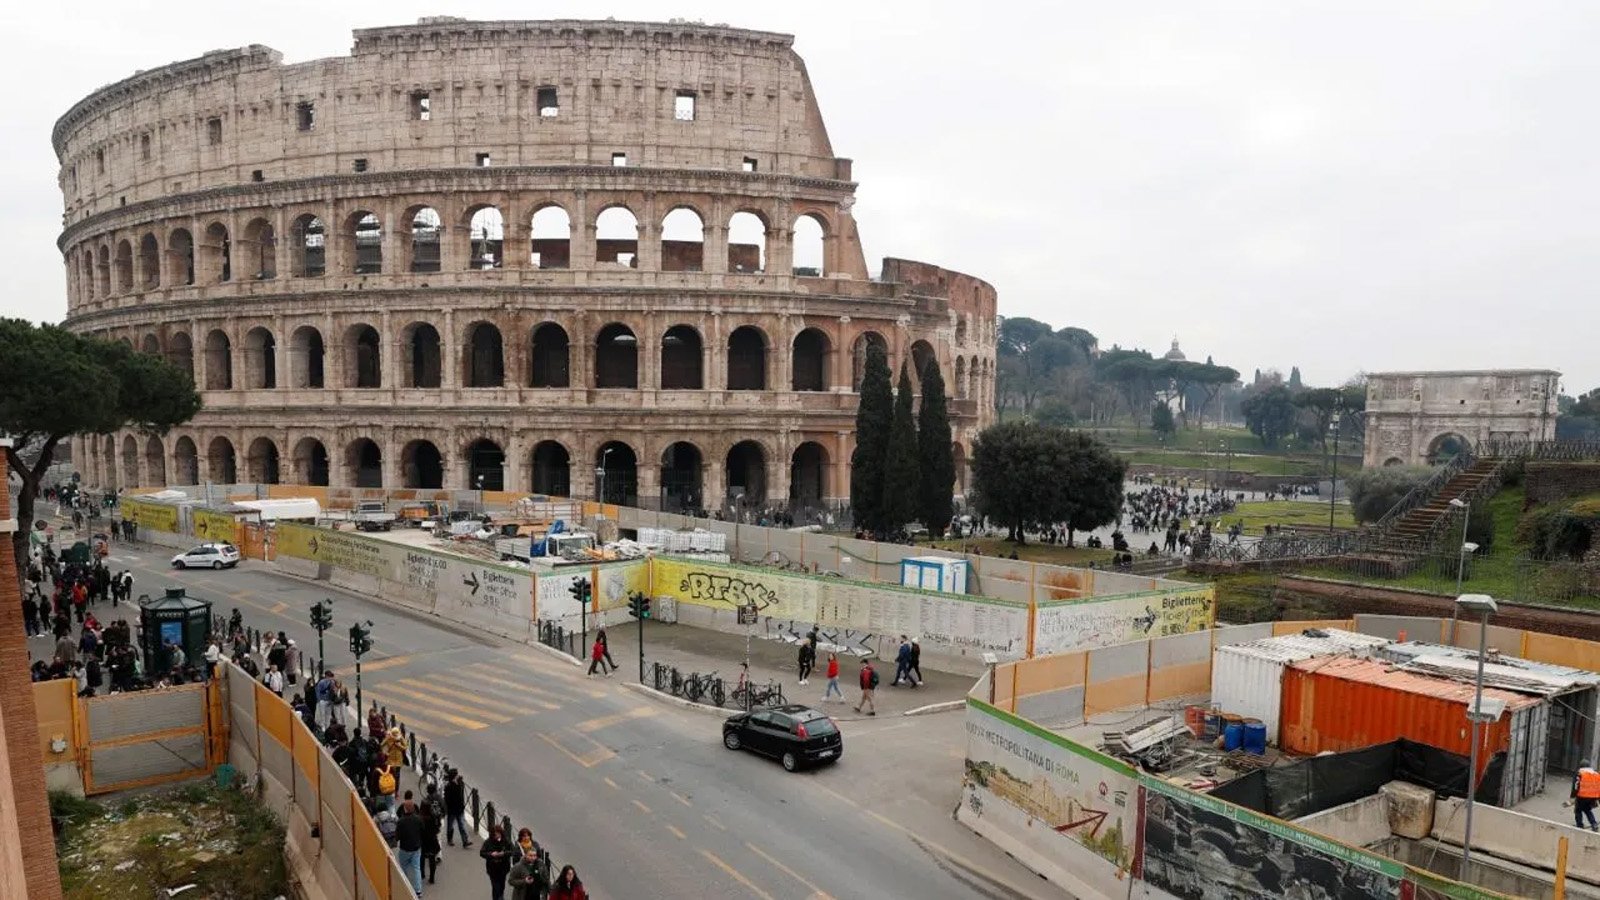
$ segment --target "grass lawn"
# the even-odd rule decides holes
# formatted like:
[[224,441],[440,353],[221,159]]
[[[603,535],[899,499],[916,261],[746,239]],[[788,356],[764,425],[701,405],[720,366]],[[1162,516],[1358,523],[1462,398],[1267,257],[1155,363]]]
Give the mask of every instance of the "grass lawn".
[[1113,448],[1132,463],[1169,467],[1177,469],[1228,471],[1274,476],[1293,475],[1321,475],[1327,472],[1321,456],[1312,457],[1298,456],[1297,457],[1231,454],[1231,464],[1229,458],[1217,453],[1186,452]]
[[1030,542],[1022,545],[1014,544],[998,538],[971,538],[962,540],[923,541],[918,544],[956,552],[965,551],[987,556],[1008,558],[1012,552],[1016,552],[1019,560],[1070,566],[1083,566],[1091,562],[1102,563],[1109,562],[1114,554],[1110,549],[1092,549],[1079,546],[1069,548],[1064,546]]
[[[1245,534],[1262,534],[1264,525],[1290,525],[1306,527],[1327,527],[1329,514],[1329,504],[1304,501],[1262,501],[1240,503],[1235,512],[1225,514],[1222,518],[1224,528],[1236,522],[1243,522]],[[1348,503],[1340,502],[1334,504],[1334,527],[1339,528],[1354,528],[1356,524]]]
[[1257,437],[1246,429],[1229,427],[1221,428],[1209,427],[1203,430],[1181,428],[1163,442],[1151,428],[1085,428],[1089,433],[1116,448],[1136,448],[1216,451],[1220,441],[1225,441],[1233,452],[1257,453],[1267,452]]

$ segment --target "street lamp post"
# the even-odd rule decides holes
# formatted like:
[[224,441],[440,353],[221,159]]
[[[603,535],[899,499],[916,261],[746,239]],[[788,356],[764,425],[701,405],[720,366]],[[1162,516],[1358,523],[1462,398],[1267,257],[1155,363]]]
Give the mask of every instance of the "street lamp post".
[[1331,463],[1329,528],[1330,538],[1334,532],[1337,490],[1337,470],[1340,415],[1336,409],[1332,414],[1330,421],[1334,440]]
[[480,513],[485,512],[484,501],[484,490],[485,476],[482,474],[478,474],[475,479],[475,485],[478,493],[479,509]]
[[1461,880],[1470,883],[1470,858],[1479,748],[1480,726],[1486,721],[1495,721],[1504,707],[1503,702],[1495,701],[1496,711],[1486,708],[1483,697],[1483,689],[1488,617],[1497,610],[1497,604],[1491,596],[1483,594],[1464,594],[1457,597],[1456,608],[1481,614],[1480,633],[1473,704],[1468,714],[1471,725],[1471,744],[1467,777],[1466,803]]
[[[1460,497],[1450,499],[1448,504],[1451,508],[1461,510],[1463,514],[1462,544],[1458,554],[1458,567],[1456,593],[1460,597],[1463,585],[1465,556],[1469,553],[1478,550],[1477,545],[1466,541],[1470,519],[1470,505]],[[1459,606],[1452,609],[1450,641],[1453,646],[1456,640]]]

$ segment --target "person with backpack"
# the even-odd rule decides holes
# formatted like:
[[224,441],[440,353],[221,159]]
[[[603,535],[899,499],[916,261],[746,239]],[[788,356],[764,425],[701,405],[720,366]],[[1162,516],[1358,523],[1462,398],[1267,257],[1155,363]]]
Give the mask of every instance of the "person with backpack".
[[394,769],[381,763],[374,768],[377,772],[376,783],[376,794],[384,804],[386,808],[392,811],[396,805],[397,778]]
[[484,841],[480,851],[480,857],[484,860],[486,871],[491,887],[491,900],[504,900],[504,889],[511,866],[512,846],[506,839],[501,825],[491,825],[489,839]]
[[855,712],[860,713],[864,707],[869,709],[868,715],[876,715],[874,696],[875,691],[879,683],[879,677],[876,669],[872,666],[870,658],[863,658],[859,676],[859,683],[862,693],[861,701],[854,708]]

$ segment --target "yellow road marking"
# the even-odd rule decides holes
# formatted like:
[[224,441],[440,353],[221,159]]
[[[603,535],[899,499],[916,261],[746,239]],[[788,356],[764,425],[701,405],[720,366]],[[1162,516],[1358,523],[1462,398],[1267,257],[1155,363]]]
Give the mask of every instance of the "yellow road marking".
[[656,779],[648,773],[641,769],[640,770],[636,770],[636,772],[642,779],[653,783]]
[[746,847],[786,874],[792,877],[813,892],[813,897],[819,900],[833,900],[830,895],[775,858],[752,843],[746,841]]
[[[485,686],[474,682],[496,680],[475,674],[449,675],[438,673],[433,673],[425,676],[428,681],[437,681],[472,692],[484,690]],[[499,682],[500,686],[515,693],[516,699],[546,710],[556,710],[561,708],[560,704],[526,696],[530,693],[536,696],[550,696],[544,692],[511,682]],[[518,714],[527,714],[527,710],[508,700],[498,697],[491,701],[476,692],[471,695],[482,702],[495,702],[518,711]]]
[[[509,701],[495,697],[486,696],[451,686],[443,686],[434,682],[439,680],[437,676],[430,675],[425,678],[402,679],[394,683],[455,699],[471,706],[500,712],[513,718],[530,714],[530,710]],[[536,705],[551,709],[556,708],[541,701],[529,701]]]
[[652,813],[651,809],[639,800],[633,798],[632,803],[643,812],[648,815]]
[[595,742],[596,748],[582,755],[573,752],[547,733],[540,733],[538,736],[547,743],[554,747],[580,765],[586,768],[590,768],[615,756],[615,753],[608,748]]
[[280,602],[267,611],[273,614],[283,614],[289,607],[288,603],[284,602]]
[[614,789],[620,790],[620,786],[613,780],[608,776],[603,778],[604,782],[609,786]]
[[[362,662],[362,671],[364,675],[374,672],[405,665],[413,660],[413,654],[403,654]],[[352,663],[332,669],[336,674],[347,675],[352,675],[355,671]]]
[[681,840],[686,840],[687,838],[686,834],[676,827],[668,823],[666,827],[668,831]]
[[668,791],[672,796],[681,803],[686,806],[692,806],[692,802],[685,796],[674,791]]
[[[365,693],[393,711],[402,714],[402,718],[406,720],[407,727],[411,728],[411,719],[416,718],[422,719],[424,728],[432,727],[445,717],[441,714],[413,706],[407,700],[386,696],[374,696],[374,691],[368,690]],[[472,724],[463,726],[471,730],[487,727],[485,723],[474,722],[462,719]],[[442,724],[436,724],[440,733],[453,734],[457,731]]]
[[512,721],[513,717],[496,713],[491,710],[483,709],[464,704],[457,705],[446,699],[441,699],[426,691],[421,691],[395,683],[385,683],[376,689],[391,694],[396,693],[414,698],[415,702],[432,707],[442,707],[447,711],[456,709],[482,718],[494,723],[504,723]]
[[[507,679],[499,676],[502,670],[486,663],[477,663],[463,667],[464,673],[470,673],[472,677],[495,683],[510,689],[531,693],[556,701],[565,701],[569,698],[546,689]],[[594,697],[605,696],[603,692],[584,692]]]
[[658,713],[657,708],[652,706],[640,706],[620,713],[591,719],[576,726],[577,730],[586,734],[634,719],[650,717]]
[[489,727],[489,723],[463,717],[447,711],[434,709],[427,705],[420,705],[417,701],[397,696],[386,689],[368,689],[366,693],[379,699],[381,703],[401,711],[414,710],[417,715],[452,723],[468,730],[479,730]]
[[702,849],[700,853],[716,866],[756,895],[764,900],[773,900],[772,896],[757,886],[745,876],[726,862],[708,850]]
[[500,658],[516,662],[524,668],[541,676],[565,682],[575,688],[581,689],[585,693],[592,697],[602,697],[607,696],[607,692],[594,689],[587,677],[547,669],[535,665],[530,661],[514,655],[508,655]]

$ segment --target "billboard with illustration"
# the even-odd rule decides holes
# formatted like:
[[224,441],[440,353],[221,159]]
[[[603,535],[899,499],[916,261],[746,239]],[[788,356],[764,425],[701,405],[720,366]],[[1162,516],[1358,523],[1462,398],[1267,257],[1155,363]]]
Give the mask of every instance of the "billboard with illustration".
[[1212,626],[1215,616],[1214,586],[1206,585],[1183,590],[1157,591],[1111,598],[1049,601],[1038,604],[1035,628],[1034,652],[1036,656],[1109,646],[1128,642],[1205,630]]

